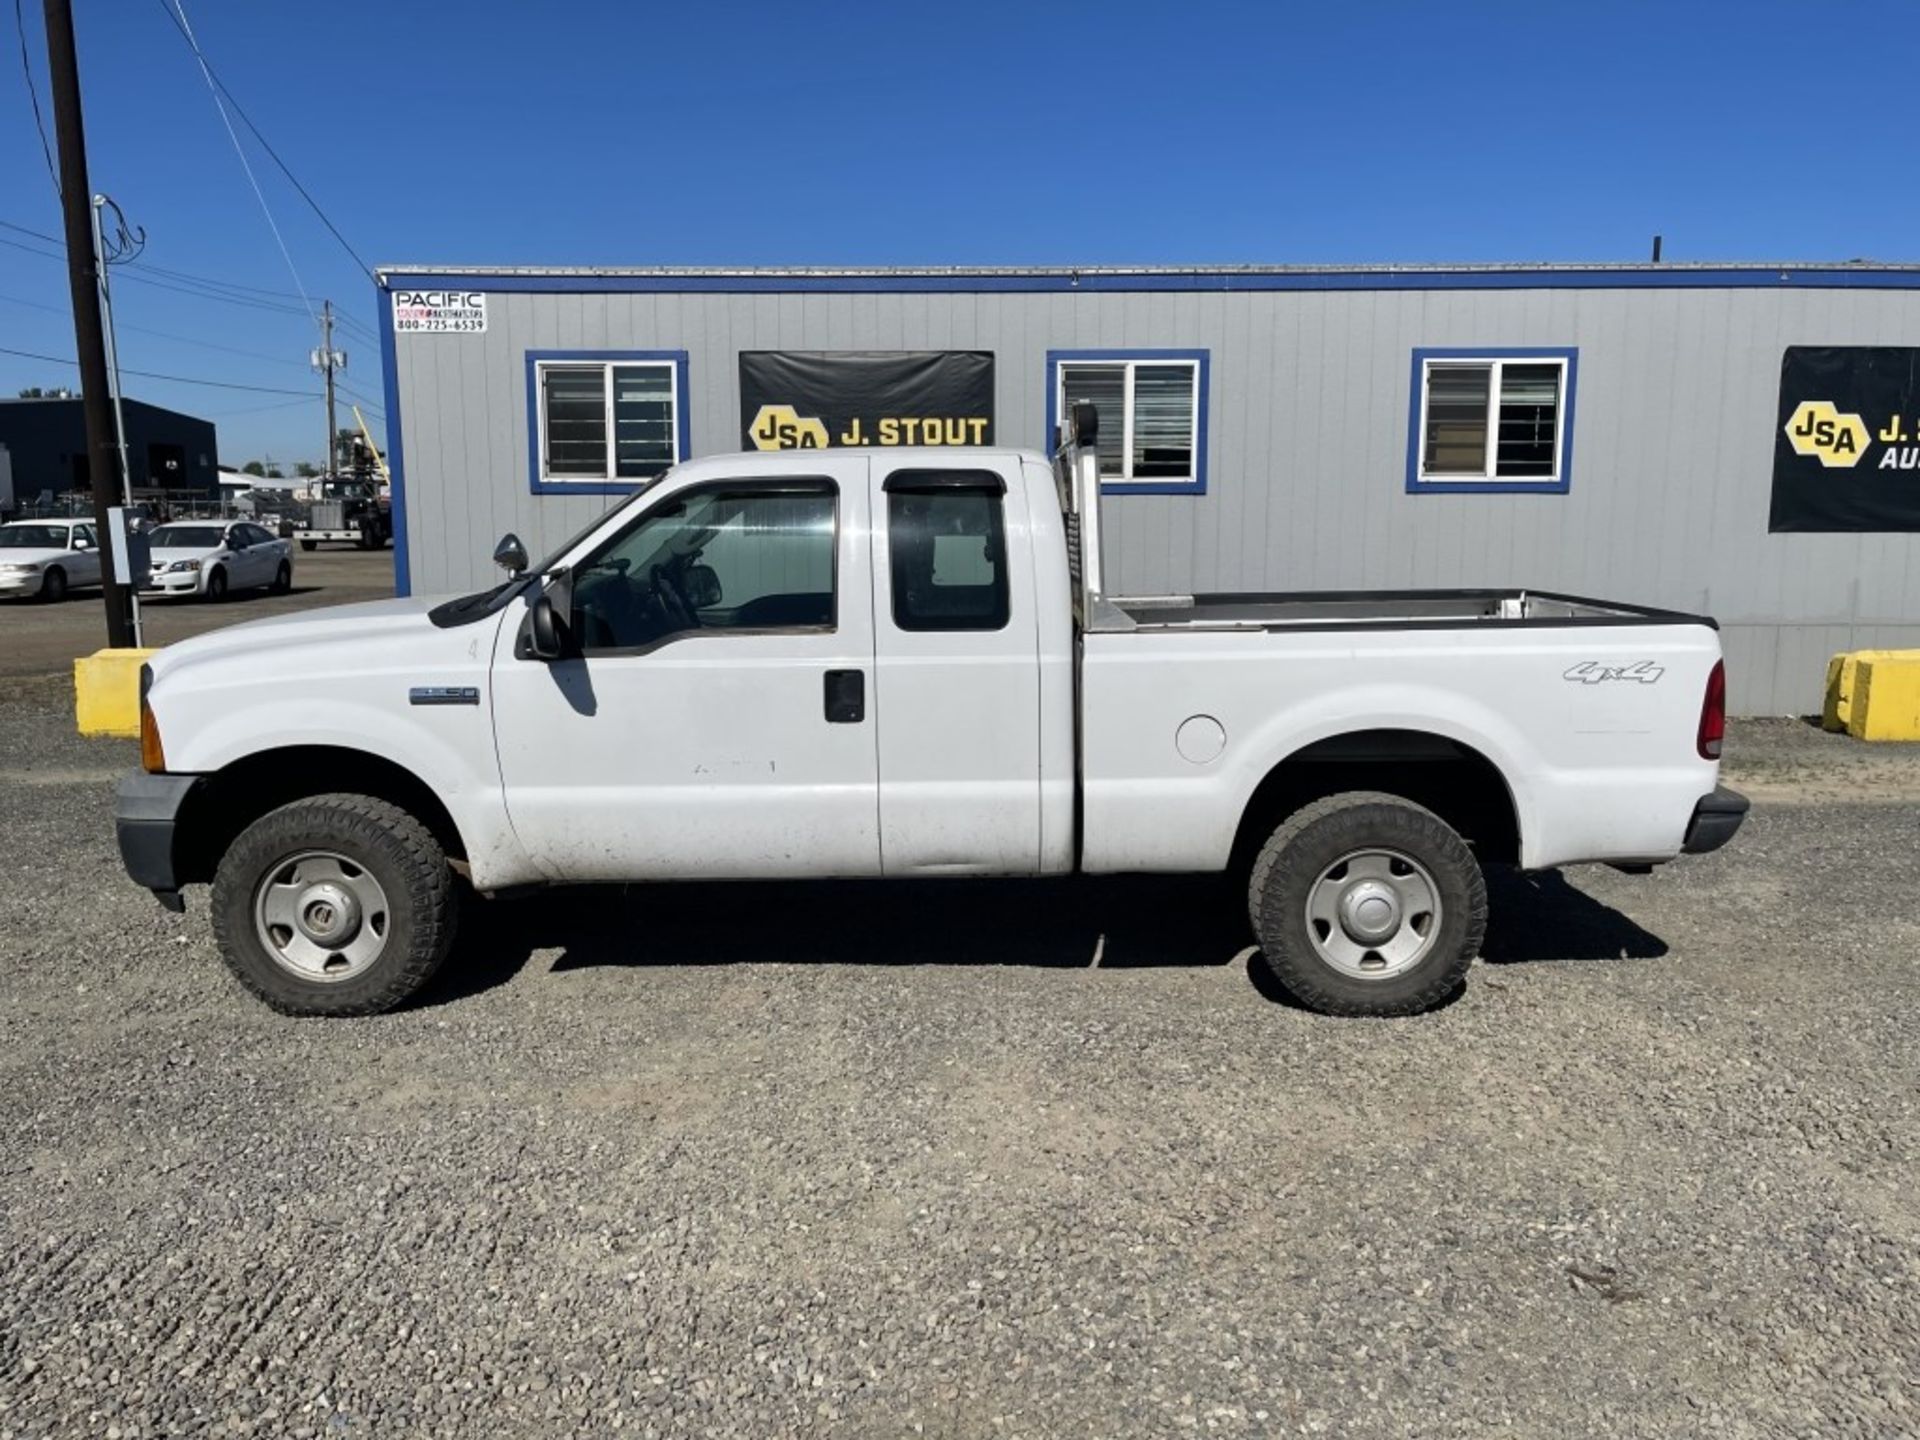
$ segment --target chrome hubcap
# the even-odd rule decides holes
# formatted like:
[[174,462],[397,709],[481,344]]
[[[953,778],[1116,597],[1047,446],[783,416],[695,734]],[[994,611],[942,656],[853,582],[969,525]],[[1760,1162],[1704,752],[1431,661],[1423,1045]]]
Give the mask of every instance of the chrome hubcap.
[[1349,853],[1326,868],[1309,890],[1306,909],[1309,934],[1320,957],[1343,974],[1364,979],[1384,979],[1401,973],[1423,960],[1437,939],[1442,908],[1437,888],[1428,872],[1409,856],[1387,848],[1372,848]]
[[386,893],[370,872],[344,855],[326,851],[308,851],[284,861],[260,880],[253,905],[258,937],[268,953],[285,969],[307,980],[337,982],[357,976],[381,956],[388,940],[391,918]]

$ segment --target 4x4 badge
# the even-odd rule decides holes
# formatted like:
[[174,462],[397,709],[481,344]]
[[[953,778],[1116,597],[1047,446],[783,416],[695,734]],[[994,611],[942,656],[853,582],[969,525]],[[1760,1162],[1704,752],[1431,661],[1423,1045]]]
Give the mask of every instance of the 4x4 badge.
[[1582,662],[1571,667],[1562,674],[1564,680],[1591,685],[1609,681],[1631,681],[1646,684],[1656,684],[1664,673],[1664,668],[1649,661],[1641,661],[1632,664],[1612,666],[1591,662]]

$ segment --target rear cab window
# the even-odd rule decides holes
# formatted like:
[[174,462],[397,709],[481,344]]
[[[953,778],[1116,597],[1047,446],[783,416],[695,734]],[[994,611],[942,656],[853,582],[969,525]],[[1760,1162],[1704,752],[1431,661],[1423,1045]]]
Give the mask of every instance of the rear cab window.
[[994,631],[1006,627],[1010,617],[1004,516],[1005,481],[994,472],[967,470],[908,470],[896,472],[885,481],[889,534],[891,607],[895,628],[904,631]]

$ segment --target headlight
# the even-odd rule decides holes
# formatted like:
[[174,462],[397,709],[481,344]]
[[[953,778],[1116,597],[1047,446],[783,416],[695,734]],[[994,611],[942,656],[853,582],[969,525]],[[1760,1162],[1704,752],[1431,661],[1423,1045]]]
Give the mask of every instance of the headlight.
[[202,567],[202,561],[198,559],[187,559],[172,562],[167,568],[169,572],[198,572]]
[[46,562],[32,562],[0,565],[0,572],[17,574],[36,573],[42,570]]

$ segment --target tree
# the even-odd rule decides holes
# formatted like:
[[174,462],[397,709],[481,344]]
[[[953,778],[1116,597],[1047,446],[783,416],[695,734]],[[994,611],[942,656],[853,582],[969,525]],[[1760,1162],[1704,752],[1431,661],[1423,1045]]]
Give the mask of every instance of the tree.
[[268,473],[262,462],[255,460],[250,460],[241,467],[243,473],[257,477],[265,477]]
[[280,466],[276,464],[269,464],[265,470],[265,478],[269,478],[280,479],[285,477]]
[[76,398],[76,392],[68,387],[56,387],[46,388],[35,386],[19,389],[18,398],[28,399],[37,398]]
[[296,477],[304,479],[316,477],[320,473],[317,467],[310,462],[302,461],[295,463],[294,470]]

